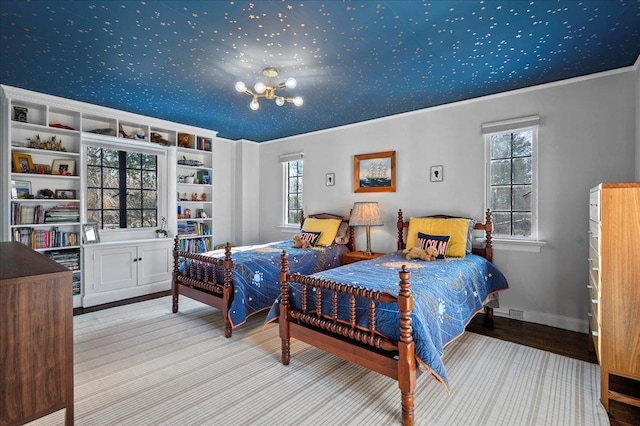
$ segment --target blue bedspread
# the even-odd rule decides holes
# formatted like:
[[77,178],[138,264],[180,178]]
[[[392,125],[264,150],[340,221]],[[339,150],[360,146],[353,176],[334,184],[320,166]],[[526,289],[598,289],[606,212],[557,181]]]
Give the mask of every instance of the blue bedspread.
[[[463,333],[466,326],[475,313],[483,308],[483,303],[492,293],[509,288],[508,284],[503,274],[491,263],[482,257],[468,253],[464,258],[452,258],[428,262],[417,260],[406,260],[404,252],[398,251],[372,260],[359,262],[314,274],[314,277],[321,278],[387,292],[397,297],[399,290],[399,271],[402,265],[407,265],[414,299],[414,307],[412,316],[413,336],[418,360],[440,380],[448,391],[448,381],[445,367],[441,359],[445,345]],[[395,341],[399,341],[399,313],[396,304],[382,304],[378,306],[376,329],[383,335]],[[293,307],[299,309],[301,294],[296,284],[291,284],[290,296]],[[358,310],[358,323],[367,327],[368,317],[366,302]],[[278,318],[279,306],[276,302],[267,317],[267,322]],[[339,300],[339,312],[348,313],[348,299]],[[310,302],[310,306],[315,306],[315,302]]]
[[[279,279],[279,275],[281,264],[281,255],[284,249],[289,259],[289,265],[292,272],[298,272],[302,274],[312,274],[327,269],[342,265],[341,256],[350,250],[344,245],[334,244],[328,247],[300,248],[292,248],[293,240],[288,240],[261,245],[244,246],[231,249],[233,263],[232,280],[234,287],[234,293],[229,315],[232,327],[236,327],[244,323],[249,316],[260,311],[270,308],[280,293],[281,286]],[[224,250],[217,250],[203,254],[219,258],[224,258]],[[224,279],[221,272],[218,278],[222,283]]]

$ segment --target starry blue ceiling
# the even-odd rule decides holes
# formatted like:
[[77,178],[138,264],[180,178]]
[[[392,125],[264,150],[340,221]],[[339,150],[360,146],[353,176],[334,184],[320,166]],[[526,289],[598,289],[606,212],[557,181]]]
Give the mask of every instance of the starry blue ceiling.
[[[219,137],[262,142],[512,90],[633,65],[640,54],[640,2],[636,1],[284,1],[73,1],[1,0],[0,5],[0,83],[218,131]],[[239,79],[251,87],[258,81],[269,82],[261,73],[265,67],[276,67],[280,73],[274,84],[294,76],[298,87],[278,90],[277,95],[304,97],[302,107],[260,99],[259,111],[249,109],[250,97],[233,89]]]

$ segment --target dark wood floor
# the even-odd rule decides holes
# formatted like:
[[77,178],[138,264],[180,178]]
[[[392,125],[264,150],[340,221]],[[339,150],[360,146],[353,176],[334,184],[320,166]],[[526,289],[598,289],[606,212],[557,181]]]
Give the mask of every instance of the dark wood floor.
[[[589,351],[588,335],[547,326],[500,317],[494,317],[491,321],[483,314],[478,314],[467,327],[468,331],[532,347],[588,362],[597,363],[596,355]],[[635,426],[640,425],[640,408],[611,401],[609,416],[611,426]],[[81,314],[164,296],[171,295],[168,291],[145,296],[88,308],[74,308],[74,315]]]

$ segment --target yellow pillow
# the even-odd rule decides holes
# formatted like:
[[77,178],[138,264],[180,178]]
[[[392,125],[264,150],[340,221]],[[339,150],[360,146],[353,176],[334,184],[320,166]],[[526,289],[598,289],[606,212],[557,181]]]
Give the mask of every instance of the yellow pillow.
[[450,219],[428,218],[418,218],[410,217],[405,253],[406,252],[417,245],[418,236],[418,232],[437,235],[448,235],[450,238],[446,253],[446,257],[464,257],[466,253],[466,247],[469,224],[469,219]]
[[342,221],[339,219],[329,219],[307,218],[304,222],[302,230],[310,232],[322,232],[316,246],[328,246],[333,243],[340,225]]

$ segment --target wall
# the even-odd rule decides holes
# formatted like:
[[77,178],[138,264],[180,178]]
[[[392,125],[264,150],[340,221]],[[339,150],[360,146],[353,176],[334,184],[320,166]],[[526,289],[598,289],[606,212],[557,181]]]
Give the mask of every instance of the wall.
[[[587,210],[589,189],[602,181],[633,181],[636,167],[637,71],[626,69],[620,71],[512,92],[271,142],[260,144],[259,184],[260,207],[258,216],[261,243],[292,238],[280,229],[282,205],[282,171],[277,156],[291,152],[304,151],[304,208],[307,213],[329,212],[347,215],[354,201],[378,201],[383,209],[385,226],[371,229],[372,250],[387,252],[395,249],[397,209],[401,208],[406,216],[441,213],[458,214],[482,219],[484,209],[484,148],[480,128],[482,123],[538,114],[542,117],[539,133],[539,234],[548,243],[538,252],[511,251],[496,246],[495,262],[507,276],[511,289],[501,294],[501,308],[498,313],[505,313],[510,308],[524,311],[524,320],[586,332],[587,296]],[[388,150],[397,151],[397,193],[353,194],[353,155]],[[431,165],[444,165],[444,182],[429,183],[428,171]],[[325,187],[325,174],[335,172],[335,186]],[[365,245],[363,232],[357,231],[359,249]],[[243,174],[246,178],[255,171],[245,169]]]

